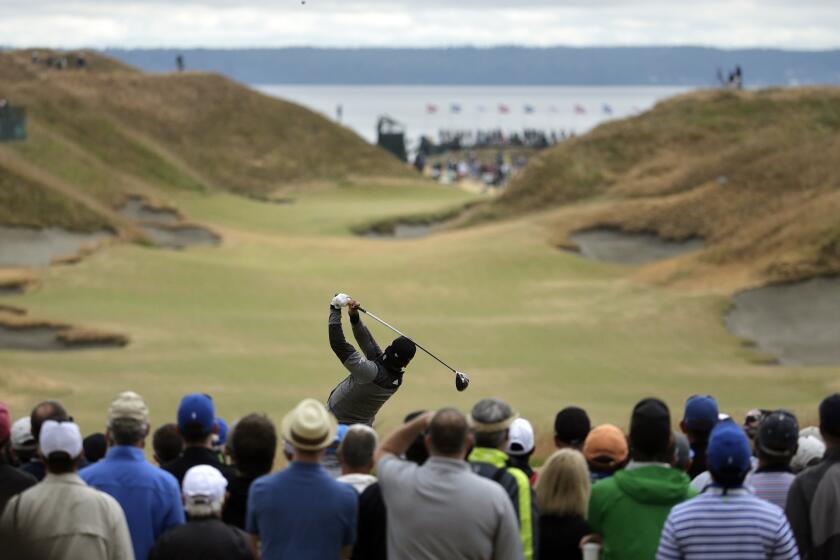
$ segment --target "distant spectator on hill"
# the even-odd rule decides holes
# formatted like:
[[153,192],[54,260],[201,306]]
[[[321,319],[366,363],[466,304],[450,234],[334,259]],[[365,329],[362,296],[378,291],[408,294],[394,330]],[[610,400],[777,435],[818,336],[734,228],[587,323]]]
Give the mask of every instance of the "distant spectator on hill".
[[253,549],[246,533],[237,527],[227,525],[220,519],[225,499],[226,479],[216,468],[208,465],[199,465],[188,470],[184,478],[183,492],[184,508],[188,516],[189,521],[168,531],[157,540],[148,560],[182,560],[192,558],[204,560],[251,560],[255,558]]
[[184,441],[178,429],[177,424],[169,423],[161,426],[154,432],[153,441],[154,460],[161,466],[171,462],[178,458],[184,450]]
[[786,512],[798,544],[801,556],[809,560],[835,559],[840,558],[840,473],[840,394],[836,393],[823,400],[819,408],[820,432],[827,448],[823,460],[815,466],[805,470],[797,476],[789,490]]
[[592,487],[588,518],[592,531],[603,538],[603,560],[610,560],[651,558],[655,555],[664,522],[673,506],[696,495],[689,485],[688,475],[671,467],[674,449],[670,412],[666,404],[659,399],[649,398],[641,401],[634,407],[630,425],[630,452],[631,460],[625,469],[616,472],[614,476],[599,482]]
[[686,401],[683,418],[680,424],[680,428],[687,437],[694,455],[691,467],[687,474],[692,479],[707,470],[706,463],[706,449],[711,431],[718,422],[719,410],[717,402],[713,397],[696,395],[691,397]]
[[22,471],[11,464],[11,455],[10,440],[12,424],[11,414],[6,404],[0,403],[0,514],[9,499],[36,484],[35,478],[29,474]]
[[792,471],[796,474],[811,466],[815,465],[821,461],[826,451],[826,447],[821,437],[812,435],[803,435],[807,430],[802,430],[799,435],[797,451],[791,462]]
[[674,468],[687,473],[690,469],[693,458],[693,454],[687,437],[684,433],[673,432],[675,440],[675,448],[674,459],[672,465]]
[[[387,550],[387,511],[379,482],[374,482],[363,491],[359,497],[359,505],[357,529],[357,540],[353,550],[352,560],[384,560],[388,559]],[[403,454],[402,458],[422,466],[429,457],[424,440],[424,434],[419,434]],[[425,413],[425,411],[415,411],[405,416],[404,423],[408,423]]]
[[38,422],[39,453],[44,459],[47,473],[43,481],[11,499],[4,510],[0,526],[0,535],[4,556],[17,554],[19,558],[46,560],[113,560],[134,558],[131,540],[122,507],[110,496],[86,485],[76,473],[83,452],[81,435],[78,426],[71,422],[46,419]]
[[233,429],[228,442],[232,461],[237,473],[227,487],[228,495],[222,517],[225,523],[245,529],[248,493],[253,482],[258,478],[271,472],[278,443],[274,423],[264,414],[249,414],[238,421]]
[[215,422],[215,407],[211,397],[207,395],[195,393],[187,395],[182,399],[177,412],[178,428],[184,440],[185,447],[181,455],[177,459],[165,464],[161,467],[174,475],[181,485],[185,472],[194,466],[204,464],[216,467],[230,482],[235,476],[235,470],[222,463],[212,448],[212,439],[218,428]]
[[528,478],[532,486],[536,483],[536,474],[530,464],[530,459],[535,449],[535,438],[533,428],[530,422],[523,418],[516,418],[509,429],[509,435],[507,447],[507,453],[509,457],[508,466],[514,467],[522,470]]
[[97,432],[86,436],[83,441],[84,456],[87,466],[95,463],[102,459],[106,454],[108,445],[105,434]]
[[570,447],[580,451],[591,428],[590,420],[586,412],[581,408],[573,406],[569,406],[558,412],[555,418],[554,431],[555,446],[559,449]]
[[[491,480],[473,474],[464,459],[472,440],[466,419],[456,409],[446,408],[436,412],[422,415],[388,435],[376,452],[378,475],[388,513],[388,556],[391,560],[444,558],[448,560],[488,559],[497,560],[523,560],[522,544],[517,531],[516,516],[510,501],[503,488]],[[430,457],[423,466],[399,458],[423,431]]]
[[742,485],[751,465],[751,452],[748,438],[740,427],[732,421],[721,422],[713,431],[708,446],[708,464],[714,484],[702,495],[674,507],[665,523],[656,559],[663,560],[701,559],[722,557],[779,560],[798,560],[797,546],[783,510],[777,506],[753,495]]
[[356,424],[349,427],[337,451],[337,455],[341,468],[341,476],[337,480],[352,486],[361,494],[367,487],[377,481],[370,473],[374,466],[373,458],[378,442],[378,438],[376,432],[368,426],[363,424]]
[[519,522],[520,535],[526,560],[536,557],[536,548],[538,544],[538,516],[536,506],[536,498],[528,477],[520,469],[507,466],[508,456],[504,451],[507,447],[510,426],[517,416],[508,404],[498,398],[485,398],[475,404],[470,413],[469,419],[474,439],[474,446],[468,457],[473,472],[501,484],[510,498]]
[[316,560],[348,557],[355,541],[358,497],[356,491],[348,485],[335,481],[320,464],[324,451],[334,439],[337,429],[336,419],[321,403],[313,399],[305,399],[283,418],[281,427],[282,437],[294,447],[293,462],[283,471],[262,477],[252,483],[249,494],[246,527],[261,550],[263,560],[294,558],[298,560]]
[[612,476],[616,471],[624,468],[628,460],[629,450],[626,435],[617,427],[610,424],[603,424],[592,429],[587,436],[582,451],[587,462],[591,478],[593,482]]
[[178,483],[170,473],[153,466],[146,461],[143,450],[149,430],[149,412],[145,401],[136,393],[128,391],[119,394],[109,407],[107,414],[107,436],[109,448],[105,458],[97,463],[81,470],[80,476],[87,484],[113,496],[124,510],[130,533],[136,558],[147,558],[157,538],[168,529],[185,522]]
[[795,477],[790,466],[791,461],[797,450],[799,435],[799,429],[796,417],[787,411],[773,411],[763,419],[754,446],[759,458],[758,468],[747,477],[745,485],[753,490],[755,495],[782,508],[786,506],[788,490]]
[[539,555],[545,559],[565,559],[572,560],[582,558],[580,543],[583,537],[591,532],[589,525],[586,520],[591,486],[587,465],[582,453],[572,449],[563,449],[553,453],[542,467],[536,488],[539,514]]
[[[33,409],[30,415],[30,426],[32,435],[36,445],[39,443],[39,435],[42,424],[47,420],[66,421],[70,420],[68,413],[58,401],[50,400],[46,400],[37,404]],[[37,454],[32,457],[28,463],[22,464],[21,468],[26,472],[30,474],[40,481],[45,477],[46,473],[45,465],[40,455]]]

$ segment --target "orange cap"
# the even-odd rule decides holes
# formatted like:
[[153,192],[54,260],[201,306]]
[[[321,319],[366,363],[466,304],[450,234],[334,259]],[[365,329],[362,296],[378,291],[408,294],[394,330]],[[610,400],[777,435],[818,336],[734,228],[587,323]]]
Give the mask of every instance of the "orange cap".
[[583,453],[588,462],[600,457],[609,457],[611,461],[607,466],[612,466],[621,463],[626,460],[628,453],[628,445],[627,440],[623,432],[616,426],[609,424],[603,424],[592,429],[589,433],[584,443],[583,449]]

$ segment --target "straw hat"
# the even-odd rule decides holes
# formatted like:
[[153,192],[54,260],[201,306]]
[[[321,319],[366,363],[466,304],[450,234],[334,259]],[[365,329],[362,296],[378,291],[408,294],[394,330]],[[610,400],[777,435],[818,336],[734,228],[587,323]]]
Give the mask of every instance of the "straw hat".
[[337,422],[334,416],[325,408],[323,404],[314,399],[305,399],[283,418],[281,425],[281,431],[286,441],[296,448],[308,451],[319,451],[331,445],[336,437],[337,427]]

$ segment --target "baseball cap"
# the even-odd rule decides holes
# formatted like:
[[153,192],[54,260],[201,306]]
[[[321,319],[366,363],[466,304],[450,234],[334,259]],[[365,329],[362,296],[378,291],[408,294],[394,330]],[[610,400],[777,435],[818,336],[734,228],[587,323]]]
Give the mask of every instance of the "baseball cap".
[[213,445],[220,447],[225,445],[229,429],[228,423],[224,419],[220,417],[216,417],[215,422],[218,429],[216,434],[213,439]]
[[786,457],[794,454],[798,443],[799,435],[799,427],[796,417],[792,414],[782,410],[770,412],[761,422],[758,433],[758,441],[761,451],[772,456]]
[[[710,471],[715,475],[728,475],[736,479],[744,477],[751,465],[751,451],[749,441],[742,428],[732,421],[727,421],[717,425],[711,433],[707,451],[707,464]],[[715,476],[716,480],[720,482],[719,477]],[[736,480],[739,484],[743,480]]]
[[511,425],[509,429],[508,449],[507,450],[510,455],[520,456],[530,453],[534,448],[534,433],[533,428],[530,422],[523,418],[516,418]]
[[22,417],[15,421],[11,428],[11,444],[13,449],[18,450],[33,450],[37,447],[35,440],[31,433],[31,417],[27,415]]
[[220,501],[224,496],[228,483],[226,479],[218,469],[210,465],[197,465],[187,470],[183,480],[182,492],[187,499],[195,501],[204,501],[211,503]]
[[126,391],[119,394],[111,404],[108,410],[108,420],[109,424],[116,419],[130,419],[135,420],[144,424],[148,424],[149,420],[149,411],[147,405],[140,395],[131,391]]
[[583,454],[587,461],[608,467],[612,467],[625,461],[628,455],[628,447],[627,440],[622,430],[612,424],[603,424],[592,429],[587,436],[583,445]]
[[646,455],[653,455],[664,451],[668,446],[671,436],[671,422],[669,409],[663,401],[655,398],[647,398],[639,402],[634,408],[631,419],[629,439],[633,448]]
[[413,358],[416,352],[416,345],[412,340],[404,336],[400,336],[391,343],[385,350],[383,359],[387,363],[394,363],[398,368],[403,368],[407,366]]
[[819,409],[820,423],[820,428],[829,434],[836,437],[840,437],[840,393],[836,393],[825,398],[820,405]]
[[693,395],[687,400],[685,406],[683,421],[688,429],[703,432],[711,431],[719,420],[719,410],[717,401],[712,397],[708,395],[703,396],[699,395]]
[[815,462],[820,460],[824,456],[826,449],[825,443],[818,438],[810,435],[799,437],[797,451],[790,463],[791,469],[795,472],[800,472]]
[[77,458],[83,451],[82,437],[78,426],[75,422],[48,420],[43,423],[41,429],[39,442],[41,453],[43,456],[48,458],[51,454],[58,452],[63,452],[68,454],[72,458]]
[[184,396],[181,401],[177,413],[177,421],[180,429],[184,430],[187,425],[194,424],[200,425],[205,433],[211,433],[215,424],[215,411],[212,399],[209,395],[203,394],[195,393]]
[[11,433],[11,414],[8,408],[4,403],[0,402],[0,443],[6,442],[9,438]]
[[565,443],[572,445],[579,445],[583,443],[591,429],[591,425],[589,417],[584,409],[574,406],[569,406],[559,411],[555,417],[554,432],[556,438]]

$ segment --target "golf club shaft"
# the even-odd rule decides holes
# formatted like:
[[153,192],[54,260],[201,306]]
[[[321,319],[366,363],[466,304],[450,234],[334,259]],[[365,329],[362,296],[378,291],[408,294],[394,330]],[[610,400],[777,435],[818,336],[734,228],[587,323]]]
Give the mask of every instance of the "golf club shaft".
[[412,341],[415,345],[454,373],[457,373],[457,371],[411,338],[403,333],[399,330],[377,316],[363,308],[359,307],[358,310],[364,313],[385,326],[392,330],[398,334],[407,338]]

